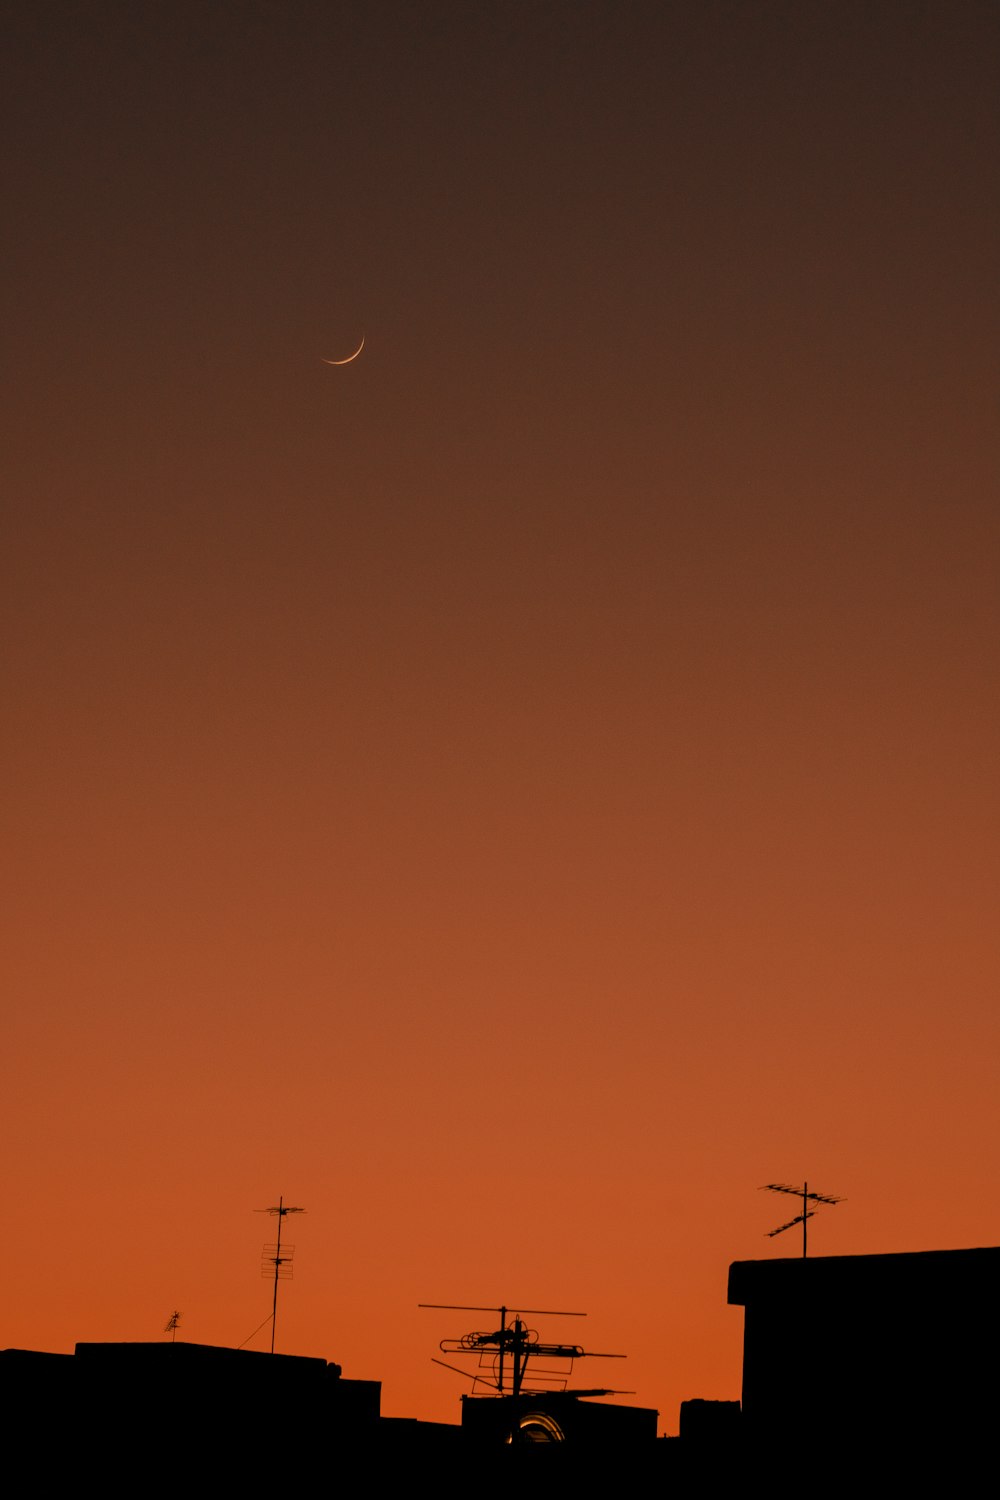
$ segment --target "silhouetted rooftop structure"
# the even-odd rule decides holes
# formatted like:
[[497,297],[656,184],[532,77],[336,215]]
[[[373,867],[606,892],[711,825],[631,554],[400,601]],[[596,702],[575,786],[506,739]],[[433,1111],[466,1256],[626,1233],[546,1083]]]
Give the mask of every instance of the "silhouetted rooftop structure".
[[171,1454],[182,1466],[194,1460],[239,1474],[277,1473],[293,1452],[306,1462],[328,1453],[332,1444],[370,1439],[380,1419],[380,1381],[342,1380],[340,1367],[321,1359],[177,1342],[145,1343],[78,1343],[74,1356],[15,1350],[0,1351],[0,1395],[7,1427],[33,1455],[33,1474],[43,1493],[46,1482],[65,1482],[67,1474],[157,1472],[157,1463],[169,1470]]
[[462,1399],[462,1429],[477,1443],[505,1445],[516,1432],[520,1441],[534,1443],[566,1442],[593,1450],[620,1450],[638,1445],[653,1445],[657,1436],[658,1413],[655,1409],[613,1404],[584,1399],[579,1394],[563,1391],[534,1391],[520,1397],[464,1395]]
[[739,1262],[730,1267],[728,1301],[744,1307],[743,1413],[747,1436],[756,1444],[799,1445],[814,1453],[863,1448],[875,1443],[912,1455],[961,1444],[978,1446],[992,1440],[996,1418],[996,1351],[1000,1322],[1000,1248],[984,1248],[877,1255]]
[[55,1493],[99,1474],[105,1493],[134,1493],[136,1484],[198,1469],[197,1494],[282,1482],[295,1471],[332,1482],[351,1473],[348,1456],[363,1451],[366,1471],[409,1486],[420,1473],[455,1483],[458,1476],[516,1478],[525,1494],[549,1493],[552,1481],[577,1493],[639,1492],[668,1480],[677,1493],[730,1493],[774,1473],[774,1462],[797,1457],[851,1474],[878,1465],[897,1488],[900,1469],[915,1476],[931,1460],[943,1460],[953,1480],[957,1466],[992,1455],[997,1403],[996,1349],[1000,1320],[1000,1247],[901,1254],[737,1262],[729,1270],[729,1302],[745,1308],[743,1403],[689,1400],[681,1408],[681,1437],[657,1440],[655,1410],[584,1399],[599,1392],[538,1390],[512,1395],[463,1397],[461,1425],[380,1417],[381,1382],[344,1379],[339,1366],[322,1359],[166,1341],[154,1343],[79,1343],[73,1356],[12,1349],[0,1352],[0,1395],[13,1463],[27,1456],[34,1493]]

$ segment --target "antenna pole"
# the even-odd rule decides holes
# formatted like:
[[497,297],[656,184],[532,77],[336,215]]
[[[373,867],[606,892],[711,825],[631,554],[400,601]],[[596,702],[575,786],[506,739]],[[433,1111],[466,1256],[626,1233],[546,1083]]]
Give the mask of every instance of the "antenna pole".
[[294,1246],[289,1247],[284,1257],[281,1252],[282,1219],[288,1214],[305,1212],[302,1208],[284,1205],[283,1196],[279,1196],[279,1204],[257,1212],[265,1213],[277,1219],[277,1238],[273,1256],[267,1253],[272,1247],[265,1244],[262,1274],[267,1265],[274,1264],[274,1280],[271,1322],[272,1326],[271,1339],[271,1354],[275,1351],[276,1319],[279,1278],[290,1278],[292,1269],[290,1264],[294,1251]]
[[277,1238],[275,1260],[275,1269],[273,1293],[271,1346],[270,1351],[273,1355],[275,1348],[276,1324],[276,1315],[279,1273],[281,1264],[281,1236],[282,1220],[284,1215],[283,1202],[283,1196],[279,1195],[279,1203],[277,1211]]

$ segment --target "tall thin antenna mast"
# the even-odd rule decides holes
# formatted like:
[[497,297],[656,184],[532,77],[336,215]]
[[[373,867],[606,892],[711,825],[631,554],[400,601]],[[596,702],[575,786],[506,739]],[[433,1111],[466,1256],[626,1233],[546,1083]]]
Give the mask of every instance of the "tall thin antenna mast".
[[291,1262],[294,1255],[294,1246],[286,1246],[282,1256],[281,1235],[283,1217],[289,1214],[304,1213],[304,1208],[283,1205],[283,1197],[279,1197],[279,1204],[256,1212],[265,1213],[277,1219],[277,1239],[275,1244],[264,1246],[262,1266],[262,1275],[270,1276],[269,1267],[273,1266],[273,1275],[274,1283],[272,1313],[271,1354],[275,1349],[276,1313],[279,1279],[292,1279],[292,1267]]
[[165,1332],[171,1332],[171,1342],[174,1343],[176,1339],[176,1332],[183,1314],[176,1309],[171,1315],[164,1329]]
[[773,1238],[800,1223],[802,1224],[803,1259],[807,1258],[807,1220],[815,1215],[816,1208],[807,1206],[811,1203],[818,1205],[831,1205],[846,1201],[840,1197],[808,1190],[808,1183],[804,1182],[802,1188],[786,1184],[774,1183],[763,1185],[761,1189],[795,1196],[802,1199],[802,1213],[768,1233],[767,1237]]

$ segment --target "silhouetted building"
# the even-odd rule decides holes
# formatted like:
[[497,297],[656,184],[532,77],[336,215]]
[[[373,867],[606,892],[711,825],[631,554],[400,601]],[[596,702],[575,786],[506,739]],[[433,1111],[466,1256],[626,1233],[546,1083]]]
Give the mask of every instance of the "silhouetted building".
[[31,1460],[33,1477],[43,1494],[47,1483],[65,1482],[67,1475],[111,1474],[120,1482],[128,1475],[168,1474],[174,1463],[183,1469],[196,1459],[201,1473],[278,1474],[294,1455],[299,1462],[328,1461],[330,1451],[344,1443],[372,1443],[380,1421],[380,1382],[341,1379],[340,1367],[319,1359],[191,1344],[189,1343],[79,1343],[73,1356],[10,1350],[0,1352],[0,1395],[7,1431]]
[[740,1402],[727,1400],[708,1400],[696,1398],[683,1401],[680,1408],[680,1437],[687,1444],[696,1444],[702,1446],[731,1446],[739,1441],[742,1435],[742,1414]]
[[742,1406],[746,1433],[753,1445],[783,1452],[797,1447],[817,1455],[876,1450],[886,1458],[992,1446],[998,1413],[997,1337],[1000,1332],[1000,1248],[741,1262],[730,1266],[728,1300],[745,1308]]

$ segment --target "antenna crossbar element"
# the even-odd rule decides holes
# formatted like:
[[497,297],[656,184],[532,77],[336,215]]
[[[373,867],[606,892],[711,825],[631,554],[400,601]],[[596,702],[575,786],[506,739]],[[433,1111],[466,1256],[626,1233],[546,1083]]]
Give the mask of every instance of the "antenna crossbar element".
[[800,1223],[804,1222],[804,1219],[814,1216],[816,1210],[810,1210],[804,1215],[799,1215],[775,1229],[768,1232],[768,1237],[775,1237]]
[[[506,1307],[490,1306],[446,1304],[431,1304],[419,1303],[417,1308],[428,1309],[478,1311],[493,1312],[499,1315],[507,1311]],[[545,1310],[526,1308],[521,1308],[519,1312],[535,1316],[565,1316],[584,1317],[588,1315],[584,1312]]]
[[845,1201],[842,1197],[824,1194],[815,1191],[807,1190],[807,1186],[800,1188],[785,1184],[764,1184],[761,1189],[770,1191],[786,1193],[801,1198],[805,1197],[810,1200],[825,1204],[834,1204]]
[[289,1280],[293,1278],[293,1267],[292,1263],[296,1246],[287,1244],[282,1247],[278,1242],[263,1246],[261,1272],[262,1277],[270,1278],[273,1274],[282,1280]]

